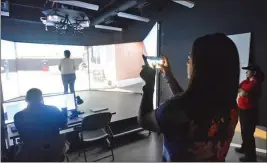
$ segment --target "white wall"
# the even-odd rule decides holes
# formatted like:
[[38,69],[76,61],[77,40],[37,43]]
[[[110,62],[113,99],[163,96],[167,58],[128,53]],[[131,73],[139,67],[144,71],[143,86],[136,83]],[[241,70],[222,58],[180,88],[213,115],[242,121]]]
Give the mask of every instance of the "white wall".
[[251,33],[243,33],[245,34],[241,34],[231,35],[227,37],[231,38],[236,45],[238,50],[240,62],[240,82],[246,79],[246,70],[242,70],[242,67],[244,67],[248,66],[249,60],[250,47]]

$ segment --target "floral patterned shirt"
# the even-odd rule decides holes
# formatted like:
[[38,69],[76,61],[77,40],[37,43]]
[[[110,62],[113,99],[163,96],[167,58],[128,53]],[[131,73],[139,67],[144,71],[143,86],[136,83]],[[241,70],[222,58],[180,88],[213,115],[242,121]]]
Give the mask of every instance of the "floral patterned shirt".
[[163,161],[172,161],[176,162],[181,161],[224,161],[229,149],[232,139],[234,135],[236,125],[238,121],[238,116],[236,107],[230,110],[229,115],[229,120],[226,126],[224,118],[215,118],[211,120],[210,124],[206,125],[209,128],[204,128],[202,124],[195,123],[194,120],[190,120],[187,116],[186,111],[179,108],[179,101],[177,104],[177,100],[169,100],[161,105],[155,112],[157,121],[164,136],[163,151]]

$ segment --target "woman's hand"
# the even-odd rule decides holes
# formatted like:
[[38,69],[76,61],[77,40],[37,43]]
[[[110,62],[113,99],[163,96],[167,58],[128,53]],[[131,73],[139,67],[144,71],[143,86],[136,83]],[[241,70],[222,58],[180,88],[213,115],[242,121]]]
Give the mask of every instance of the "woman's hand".
[[171,71],[170,65],[168,60],[167,57],[163,56],[161,58],[163,59],[163,63],[164,64],[160,65],[159,64],[160,70],[163,76],[169,85],[170,88],[173,94],[174,95],[184,92],[183,88],[181,87],[174,77]]
[[145,65],[143,66],[141,71],[140,73],[140,77],[145,81],[146,85],[152,88],[154,88],[155,82],[155,76],[156,72],[155,67],[151,68],[148,63],[146,57],[143,55],[142,55]]
[[173,78],[173,74],[172,74],[169,62],[167,57],[163,56],[162,57],[161,57],[163,61],[163,62],[162,66],[161,64],[157,65],[160,67],[160,72],[161,72],[163,77],[168,81]]

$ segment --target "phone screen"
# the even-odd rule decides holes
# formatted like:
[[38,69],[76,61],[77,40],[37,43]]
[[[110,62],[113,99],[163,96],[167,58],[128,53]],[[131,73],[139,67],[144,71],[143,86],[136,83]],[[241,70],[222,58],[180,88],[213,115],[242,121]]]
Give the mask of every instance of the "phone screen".
[[150,67],[154,67],[152,66],[155,65],[155,68],[160,68],[159,65],[159,64],[162,65],[163,63],[163,62],[162,58],[158,57],[155,57],[147,56],[146,59],[147,57],[147,61]]

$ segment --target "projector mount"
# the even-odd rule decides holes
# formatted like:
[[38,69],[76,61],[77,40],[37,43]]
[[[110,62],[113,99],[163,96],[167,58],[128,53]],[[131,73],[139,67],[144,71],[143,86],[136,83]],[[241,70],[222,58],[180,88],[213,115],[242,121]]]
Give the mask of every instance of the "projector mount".
[[73,34],[78,33],[82,33],[82,31],[85,27],[89,27],[89,20],[87,16],[82,12],[68,9],[50,9],[42,12],[46,15],[46,17],[42,17],[40,18],[43,23],[45,26],[46,31],[48,31],[48,26],[51,26],[55,28],[54,32],[55,31],[59,32],[60,34],[64,34],[68,32],[71,29],[73,32]]

